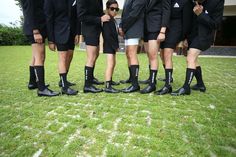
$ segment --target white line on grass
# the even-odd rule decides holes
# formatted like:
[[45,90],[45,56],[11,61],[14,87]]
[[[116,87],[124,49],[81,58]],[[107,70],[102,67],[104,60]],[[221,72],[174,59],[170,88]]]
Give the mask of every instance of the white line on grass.
[[75,133],[70,136],[66,142],[65,146],[63,147],[65,148],[69,146],[75,139],[76,138],[78,138],[79,137],[81,132],[80,128],[78,128],[75,132]]
[[214,153],[210,151],[210,157],[216,157],[218,156]]
[[210,109],[215,109],[216,108],[215,105],[211,104],[209,106]]
[[[119,123],[121,122],[122,118],[117,118],[115,121],[113,126],[114,126],[113,130],[108,138],[108,139],[107,143],[110,144],[112,143],[113,138],[117,135],[117,131]],[[102,153],[102,157],[106,157],[107,155],[107,148],[108,150],[107,146],[107,144]]]
[[230,146],[221,146],[219,147],[225,150],[234,154],[236,154],[236,149]]
[[39,157],[41,154],[43,150],[41,149],[40,149],[32,156],[35,157]]

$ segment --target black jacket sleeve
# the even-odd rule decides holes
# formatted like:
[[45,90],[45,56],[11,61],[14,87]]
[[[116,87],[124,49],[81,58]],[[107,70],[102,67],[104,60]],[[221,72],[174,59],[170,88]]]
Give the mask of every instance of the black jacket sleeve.
[[52,0],[45,0],[44,8],[46,17],[47,24],[48,40],[48,41],[53,42],[55,42],[54,35],[54,9],[53,5]]
[[171,11],[171,0],[162,0],[162,27],[168,27],[170,19]]
[[222,20],[223,16],[224,4],[224,0],[219,0],[216,6],[215,7],[214,12],[210,14],[210,15],[204,12],[201,13],[198,17],[198,21],[203,24],[210,28],[211,29],[217,29]]
[[133,4],[128,16],[127,17],[123,17],[122,20],[121,24],[122,26],[123,31],[126,32],[136,21],[139,17],[142,12],[144,11],[146,4],[146,0],[134,0]]
[[32,5],[32,9],[33,9],[32,13],[33,23],[32,22],[33,26],[33,31],[35,29],[39,29],[39,22],[38,24],[37,20],[38,16],[37,18],[36,13],[35,11],[37,10],[37,6],[36,3],[38,3],[34,0],[29,0],[32,2],[30,2]]
[[190,33],[192,28],[193,16],[194,15],[193,12],[193,4],[191,0],[187,0],[187,1],[184,6],[183,9],[182,16],[183,32],[182,36],[182,40],[186,39],[187,37]]
[[78,0],[77,3],[77,14],[79,19],[83,22],[95,24],[100,24],[101,22],[101,17],[90,15],[88,13],[88,7],[90,7],[86,5],[86,3],[87,5],[86,0]]
[[81,31],[81,22],[78,18],[77,20],[76,25],[76,35],[81,35],[82,34]]
[[35,1],[31,0],[21,0],[21,4],[25,6],[22,7],[27,6],[29,7],[25,8],[26,9],[25,12],[27,12],[27,16],[26,14],[28,22],[31,24],[33,29],[37,29],[34,23],[35,23],[34,18],[34,11],[33,2]]
[[102,31],[103,34],[104,42],[106,42],[111,39],[112,34],[111,33],[110,26],[109,28],[109,23],[108,22],[104,22],[103,25],[103,33]]

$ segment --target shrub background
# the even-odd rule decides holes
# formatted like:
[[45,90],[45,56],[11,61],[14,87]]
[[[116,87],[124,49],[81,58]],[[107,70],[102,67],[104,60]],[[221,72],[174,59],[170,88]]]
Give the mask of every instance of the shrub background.
[[26,37],[23,32],[22,28],[20,27],[14,27],[2,25],[0,25],[0,46],[15,45],[28,45],[29,43]]

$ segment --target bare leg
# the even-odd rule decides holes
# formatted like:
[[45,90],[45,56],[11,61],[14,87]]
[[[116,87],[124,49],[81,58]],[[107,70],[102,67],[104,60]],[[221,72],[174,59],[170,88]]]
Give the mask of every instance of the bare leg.
[[105,80],[108,81],[113,81],[111,80],[113,73],[116,62],[116,56],[113,54],[107,54],[107,66],[105,76]]
[[181,88],[176,91],[172,93],[171,94],[175,96],[184,95],[189,95],[191,93],[190,86],[191,83],[194,76],[195,76],[197,61],[199,55],[201,51],[197,49],[191,48],[190,47],[187,57],[187,65],[185,81],[184,85],[181,87],[183,88]]
[[93,46],[87,45],[86,48],[87,53],[87,57],[85,69],[85,78],[84,93],[89,93],[87,92],[94,93],[102,92],[102,90],[97,88],[91,84],[93,84],[93,78],[94,80],[93,74],[95,63],[98,56],[98,48],[97,46]]

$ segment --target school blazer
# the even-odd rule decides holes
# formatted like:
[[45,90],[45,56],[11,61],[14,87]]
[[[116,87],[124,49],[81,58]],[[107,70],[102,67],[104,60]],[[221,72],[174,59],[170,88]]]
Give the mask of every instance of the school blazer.
[[23,30],[26,35],[33,35],[33,31],[34,29],[38,29],[40,32],[41,33],[46,33],[46,20],[43,7],[44,5],[44,0],[21,0],[20,2],[22,6],[24,18]]
[[146,18],[146,27],[148,32],[159,32],[162,26],[163,27],[168,27],[171,13],[171,0],[149,0],[146,7],[145,20]]
[[146,0],[126,0],[124,6],[122,14],[120,26],[118,27],[121,27],[125,34],[125,38],[127,39],[134,38],[139,38],[143,37],[144,23],[144,12],[146,4]]
[[192,0],[184,0],[184,4],[182,14],[182,27],[183,27],[182,31],[183,29],[182,34],[182,40],[183,40],[187,39],[189,34],[190,34],[192,27],[193,11],[193,5]]
[[[224,0],[208,0],[203,3],[204,11],[196,18],[198,26],[198,33],[197,31],[200,40],[203,41],[209,41],[213,42],[215,30],[217,30],[222,20],[223,16],[224,4]],[[193,31],[192,33],[194,33]]]
[[103,1],[101,0],[77,0],[77,14],[79,18],[82,22],[82,35],[87,36],[92,36],[92,38],[95,34],[97,36],[101,33],[102,29],[101,18],[104,14],[103,9]]
[[108,22],[104,22],[103,25],[103,30],[102,34],[103,32],[104,43],[104,47],[113,47],[111,48],[115,50],[119,48],[118,32],[117,27],[115,21],[115,19],[112,19]]
[[[80,23],[77,17],[76,6],[75,0],[45,0],[45,12],[47,21],[48,39],[50,41],[59,44],[63,44],[67,43],[71,33],[74,36],[79,33],[79,31]],[[74,5],[74,7],[71,6]]]

